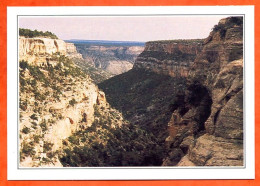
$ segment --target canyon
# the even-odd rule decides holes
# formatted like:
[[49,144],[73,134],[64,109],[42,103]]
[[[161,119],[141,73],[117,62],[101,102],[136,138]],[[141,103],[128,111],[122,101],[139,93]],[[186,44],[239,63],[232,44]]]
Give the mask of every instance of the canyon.
[[130,46],[113,46],[98,43],[66,42],[59,39],[35,37],[31,38],[19,37],[19,74],[20,120],[19,124],[20,132],[19,144],[20,148],[20,167],[66,167],[153,166],[243,166],[244,156],[243,142],[244,138],[243,113],[243,17],[228,17],[219,21],[205,39],[154,41],[146,42],[144,47],[134,43]]
[[[102,108],[101,114],[110,116],[112,112],[113,116],[109,117],[112,125],[120,125],[122,122],[122,117],[118,111],[110,107],[106,101],[104,93],[98,89],[91,78],[77,67],[71,60],[77,58],[82,59],[82,57],[76,50],[75,46],[70,43],[66,43],[61,40],[46,38],[27,38],[21,37],[19,40],[19,52],[20,60],[19,64],[20,70],[19,77],[20,89],[19,94],[20,110],[19,114],[20,120],[19,124],[20,136],[19,144],[20,148],[20,167],[44,167],[61,166],[58,155],[66,142],[65,140],[78,130],[91,126],[95,119],[99,117],[94,115],[95,111]],[[115,123],[113,117],[118,117]]]
[[[243,166],[243,22],[242,17],[231,17],[220,20],[219,24],[215,26],[207,38],[203,40],[183,40],[161,41],[147,42],[144,51],[138,56],[133,69],[128,72],[102,82],[99,86],[106,93],[108,101],[116,108],[123,111],[123,115],[131,122],[135,122],[140,125],[146,130],[150,130],[153,135],[157,136],[157,143],[165,145],[162,164],[164,166]],[[161,82],[155,81],[160,76]],[[165,76],[172,77],[172,79],[165,79]],[[149,96],[149,101],[144,98]],[[163,112],[158,112],[158,108]],[[141,76],[136,74],[144,74]],[[150,75],[145,76],[145,73]],[[136,75],[137,78],[133,80]]]
[[195,39],[193,40],[184,40],[162,41],[148,42],[146,43],[144,51],[138,56],[134,65],[134,68],[141,68],[147,69],[160,74],[168,75],[172,77],[180,76],[187,77],[189,72],[190,66],[192,66],[195,59],[197,55],[202,49],[203,39]]
[[138,42],[127,42],[105,41],[101,41],[97,42],[97,41],[72,40],[68,40],[68,42],[73,42],[76,47],[78,52],[82,55],[86,62],[92,65],[97,68],[102,69],[107,72],[111,74],[112,76],[120,74],[128,71],[133,68],[134,61],[139,54],[143,51],[144,47],[143,48],[144,43]]

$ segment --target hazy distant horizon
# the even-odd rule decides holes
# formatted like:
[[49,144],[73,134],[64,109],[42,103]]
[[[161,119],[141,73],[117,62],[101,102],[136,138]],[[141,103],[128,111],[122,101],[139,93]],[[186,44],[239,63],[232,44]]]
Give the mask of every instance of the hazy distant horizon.
[[207,37],[212,29],[219,21],[219,20],[229,16],[217,16],[214,15],[210,16],[113,16],[83,16],[76,17],[64,16],[26,17],[19,17],[19,28],[25,28],[34,30],[36,29],[40,31],[50,31],[57,35],[60,39],[67,40],[92,40],[115,41],[144,42],[158,40],[188,39],[202,39]]
[[89,39],[91,40],[81,39],[64,39],[67,41],[98,41],[111,42],[109,41],[114,42],[134,42],[132,43],[136,42],[139,43],[143,43],[143,41],[128,41],[124,40],[120,41],[116,40],[93,40]]

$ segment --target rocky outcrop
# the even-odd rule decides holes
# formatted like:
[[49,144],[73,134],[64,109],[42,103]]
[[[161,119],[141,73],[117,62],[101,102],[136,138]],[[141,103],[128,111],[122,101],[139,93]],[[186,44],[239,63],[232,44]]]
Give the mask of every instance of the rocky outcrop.
[[109,61],[106,68],[105,69],[105,70],[113,75],[118,75],[128,71],[131,69],[132,69],[133,65],[133,64],[127,61]]
[[222,137],[232,139],[243,140],[243,60],[241,59],[239,60],[233,61],[228,64],[221,69],[217,76],[212,88],[212,97],[213,103],[211,109],[211,114],[205,124],[206,131],[211,134]]
[[97,118],[97,111],[100,118],[104,112],[108,115],[112,112],[117,118],[115,123],[112,116],[110,120],[112,126],[121,125],[123,118],[119,112],[111,108],[106,100],[105,94],[94,84],[92,79],[74,64],[70,58],[81,57],[77,53],[76,49],[74,45],[60,40],[44,38],[20,38],[19,45],[19,54],[20,58],[19,71],[19,96],[20,100],[19,111],[20,118],[19,127],[19,134],[20,138],[19,142],[20,152],[20,167],[61,167],[62,165],[58,158],[67,142],[65,141],[76,132],[90,127]]
[[82,55],[81,54],[77,52],[75,45],[72,43],[66,43],[66,51],[69,58],[74,58],[83,59]]
[[243,145],[238,143],[233,142],[228,139],[212,136],[214,135],[205,134],[200,137],[194,142],[189,144],[190,146],[189,153],[181,159],[177,166],[239,166],[243,165]]
[[[191,166],[243,166],[243,17],[229,17],[220,21],[213,29],[208,38],[205,39],[202,50],[197,56],[189,72],[188,79],[189,82],[186,91],[181,95],[177,96],[176,100],[172,107],[173,112],[172,117],[169,123],[169,137],[166,139],[167,145],[170,150],[169,157],[165,159],[164,165]],[[170,155],[172,151],[176,152],[176,149],[182,149],[183,155],[178,164]]]
[[106,94],[108,99],[114,107],[123,111],[129,121],[141,127],[150,132],[152,142],[159,145],[156,147],[151,148],[155,155],[158,151],[159,157],[153,156],[152,162],[159,160],[159,165],[166,166],[243,166],[243,52],[243,17],[232,17],[220,20],[219,24],[215,26],[207,38],[203,40],[189,40],[161,41],[147,42],[144,51],[138,56],[136,61],[132,70],[105,81],[99,84]]
[[169,75],[173,77],[181,76],[182,77],[187,77],[189,70],[190,66],[192,65],[195,58],[197,54],[201,51],[202,47],[203,40],[172,40],[170,41],[152,41],[146,43],[144,51],[138,56],[134,65],[134,68],[141,68],[147,69],[160,74]]
[[103,69],[113,75],[117,75],[128,71],[133,68],[133,64],[137,56],[142,52],[144,47],[140,46],[117,46],[112,44],[110,45],[101,45],[89,44],[75,43],[75,45],[78,51],[82,55],[86,62],[93,65],[94,67]]
[[82,58],[82,56],[81,55],[77,53],[75,46],[71,43],[66,43],[62,40],[58,39],[44,38],[31,38],[19,37],[19,61],[23,60],[28,61],[30,64],[33,63],[43,64],[47,62],[45,61],[51,60],[51,55],[57,53],[61,55],[65,55],[69,57],[73,57]]
[[[20,122],[20,133],[21,137],[20,142],[20,146],[24,149],[24,144],[29,143],[34,140],[35,136],[41,135],[41,139],[37,145],[35,145],[34,150],[35,152],[34,157],[40,157],[42,158],[46,156],[46,153],[44,149],[44,145],[48,144],[52,144],[51,151],[54,152],[61,150],[62,146],[63,146],[62,141],[69,137],[70,135],[84,125],[86,127],[91,125],[94,119],[94,106],[97,102],[99,91],[96,86],[86,79],[85,82],[82,82],[76,86],[68,86],[65,90],[67,89],[67,91],[63,92],[63,96],[58,100],[55,101],[50,97],[45,98],[47,102],[44,104],[40,103],[37,99],[28,99],[26,94],[20,94],[20,100],[26,101],[27,107],[25,110],[20,110],[20,115],[22,115]],[[35,158],[31,161],[22,161],[20,165],[23,167],[40,166],[38,159]],[[43,109],[40,113],[35,112],[35,102],[38,106]],[[24,128],[30,128],[30,133],[26,134],[22,133]],[[81,122],[84,115],[86,112],[87,118],[85,122]],[[41,93],[45,94],[44,87],[38,87],[41,88]],[[38,120],[30,118],[34,113]],[[75,103],[72,107],[71,100],[74,99]],[[74,92],[67,88],[70,87],[76,92]],[[58,160],[55,164],[55,165],[59,165]],[[33,98],[33,95],[30,96]]]

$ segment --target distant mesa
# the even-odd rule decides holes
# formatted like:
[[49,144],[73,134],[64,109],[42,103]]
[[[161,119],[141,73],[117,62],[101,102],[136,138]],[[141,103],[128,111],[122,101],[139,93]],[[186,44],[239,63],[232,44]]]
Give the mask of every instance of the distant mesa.
[[76,44],[83,44],[100,45],[114,45],[119,46],[117,45],[122,46],[144,46],[145,44],[145,42],[133,41],[120,41],[104,40],[86,40],[76,39],[72,39],[70,40],[65,40],[66,42],[70,42]]
[[86,62],[93,65],[94,67],[99,68],[111,74],[112,76],[127,72],[133,68],[133,65],[138,55],[143,51],[145,42],[129,41],[118,41],[96,40],[66,40],[66,42],[74,43],[76,47],[78,52],[82,55]]

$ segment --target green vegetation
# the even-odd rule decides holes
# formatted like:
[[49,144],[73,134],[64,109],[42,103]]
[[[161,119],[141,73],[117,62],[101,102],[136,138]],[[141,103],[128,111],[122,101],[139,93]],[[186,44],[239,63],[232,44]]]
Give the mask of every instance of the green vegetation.
[[[36,101],[42,102],[51,97],[56,98],[54,99],[59,100],[65,90],[66,85],[65,80],[68,80],[72,78],[80,78],[84,79],[86,77],[86,73],[79,68],[68,58],[58,53],[52,55],[52,58],[54,58],[59,62],[54,66],[49,64],[45,65],[40,65],[38,66],[29,64],[28,62],[23,60],[19,62],[20,71],[19,75],[20,91],[22,93],[32,93],[35,98],[36,102],[35,109],[38,113],[40,105]],[[27,101],[21,100],[20,103],[20,108],[25,111],[28,105]],[[50,91],[42,92],[39,90],[39,86],[43,86],[45,88],[50,88],[53,90],[51,95]],[[30,77],[24,77],[28,70]]]
[[30,133],[30,128],[29,128],[25,126],[22,130],[22,133],[26,134]]
[[47,142],[45,140],[43,147],[43,152],[45,153],[51,151],[53,146],[53,143]]
[[39,143],[41,136],[39,135],[35,135],[34,134],[33,139],[35,143]]
[[33,114],[29,117],[33,120],[38,120],[38,116],[37,118],[36,114]]
[[41,128],[43,133],[47,131],[48,129],[47,125],[45,120],[41,122],[40,125]]
[[73,99],[69,101],[69,104],[72,106],[74,106],[77,102],[74,98]]
[[144,129],[153,132],[156,136],[158,133],[158,131],[163,131],[162,129],[167,127],[167,122],[170,118],[171,113],[169,109],[169,105],[173,102],[177,91],[179,92],[185,90],[185,79],[172,78],[168,76],[164,75],[159,75],[155,73],[139,69],[133,69],[125,73],[117,76],[103,82],[99,84],[99,88],[100,88],[105,92],[107,100],[113,107],[122,112],[125,118],[131,122],[135,122],[138,118],[137,124],[141,124]]
[[54,39],[58,39],[58,37],[54,34],[53,33],[48,31],[44,32],[36,30],[33,30],[35,31],[29,29],[19,28],[19,36],[23,36],[27,38],[42,37],[44,37]]
[[95,113],[95,120],[92,124],[92,126],[80,131],[76,132],[62,143],[67,147],[63,150],[63,154],[59,158],[64,167],[70,167],[100,166],[159,166],[162,162],[161,156],[165,153],[162,146],[160,146],[153,141],[156,137],[149,134],[136,125],[129,124],[125,123],[120,127],[116,125],[112,128],[112,123],[116,122],[115,118],[119,115],[112,111],[114,115],[105,115],[97,110],[101,109],[96,106]]
[[113,76],[109,73],[99,68],[97,68],[91,65],[87,60],[77,59],[73,59],[75,63],[76,64],[87,74],[89,75],[92,80],[93,80],[95,84],[97,84],[103,81],[112,77]]
[[104,116],[103,109],[97,105],[94,108],[95,119],[91,126],[81,131],[75,133],[65,141],[62,142],[68,147],[64,149],[63,154],[59,157],[63,166],[81,167],[82,166],[161,166],[164,157],[167,155],[164,145],[167,134],[167,125],[172,113],[170,106],[175,100],[177,90],[180,92],[185,90],[185,79],[174,79],[170,77],[157,74],[143,70],[132,69],[128,72],[114,77],[99,84],[99,87],[105,91],[108,100],[112,106],[123,113],[124,117],[131,122],[127,124],[123,124],[119,128],[116,124],[114,128],[112,122],[117,122],[121,117],[114,111],[109,111],[109,116]]
[[20,159],[22,159],[27,156],[34,156],[36,152],[35,152],[34,148],[34,144],[32,143],[28,143],[24,141],[21,146],[20,155]]

